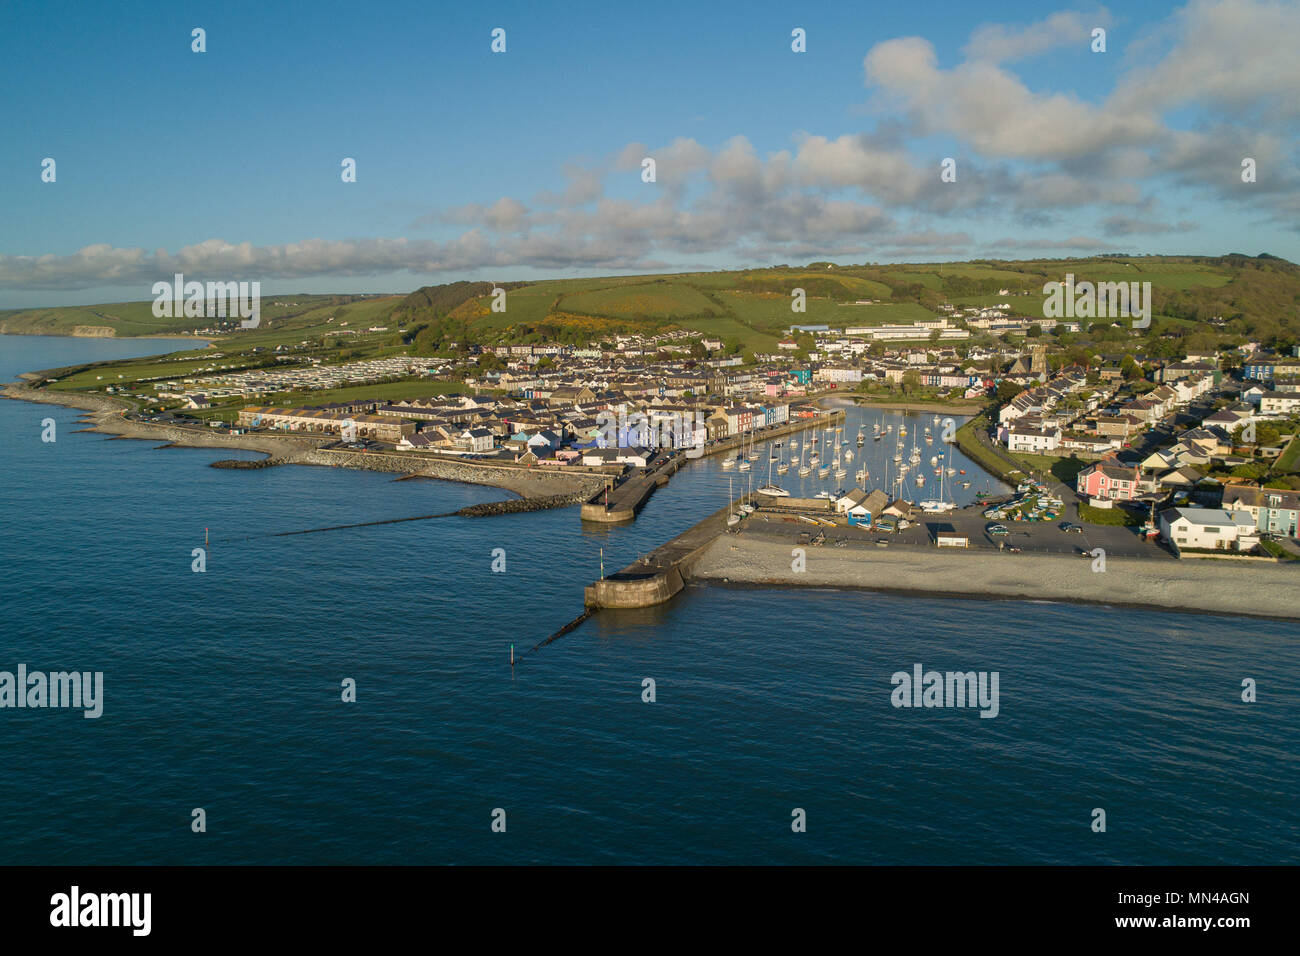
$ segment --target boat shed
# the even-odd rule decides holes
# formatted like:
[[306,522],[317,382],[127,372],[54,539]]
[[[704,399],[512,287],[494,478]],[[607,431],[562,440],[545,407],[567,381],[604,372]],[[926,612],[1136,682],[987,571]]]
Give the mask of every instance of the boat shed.
[[970,544],[968,536],[960,533],[950,523],[930,524],[929,527],[937,547],[953,547],[968,548]]

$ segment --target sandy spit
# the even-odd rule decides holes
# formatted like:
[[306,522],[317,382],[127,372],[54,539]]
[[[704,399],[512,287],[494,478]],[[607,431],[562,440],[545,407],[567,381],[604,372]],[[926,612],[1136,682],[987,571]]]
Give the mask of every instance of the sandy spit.
[[1228,560],[1168,560],[1111,558],[1103,572],[1093,572],[1091,559],[1062,555],[1002,554],[973,551],[931,551],[806,547],[806,571],[793,571],[792,544],[745,534],[720,536],[693,566],[692,578],[707,582],[780,587],[831,587],[965,597],[1079,602],[1300,620],[1300,569],[1293,565],[1249,561],[1235,564]]

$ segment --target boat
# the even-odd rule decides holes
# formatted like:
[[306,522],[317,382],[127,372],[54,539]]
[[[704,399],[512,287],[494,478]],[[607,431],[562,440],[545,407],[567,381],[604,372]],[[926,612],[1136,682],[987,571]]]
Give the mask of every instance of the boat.
[[758,493],[770,497],[789,497],[789,493],[772,481],[771,473],[772,469],[772,463],[770,459],[769,464],[769,473],[767,483],[763,486],[756,490]]
[[790,463],[782,462],[778,464],[777,471],[779,475],[783,475],[787,474],[790,468]]
[[831,470],[830,465],[822,465],[818,470],[818,477],[824,479],[830,475]]
[[959,469],[959,474],[963,475],[967,474],[966,473],[965,469]]
[[738,464],[739,470],[743,471],[747,471],[752,468],[752,464],[750,460],[740,459]]
[[945,475],[951,476],[956,473],[956,469],[955,469],[950,466],[945,469]]
[[875,434],[873,440],[876,441],[880,441],[881,439],[881,435],[879,434]]
[[969,480],[960,482],[960,486],[964,489],[971,487],[971,482]]
[[835,468],[833,474],[837,479],[841,479],[847,476],[847,469],[841,466]]
[[923,486],[925,483],[925,475],[918,473],[915,478],[916,484],[919,486]]
[[899,428],[898,433],[901,437],[907,437],[908,431],[905,424],[900,424]]
[[939,425],[941,421],[940,415],[936,414],[932,416],[932,421],[935,426]]
[[931,445],[933,444],[933,437],[931,434],[927,433],[924,437],[926,444]]
[[901,453],[896,452],[892,460],[896,463],[902,462],[902,457]]
[[931,467],[937,466],[938,462],[938,456],[932,456],[929,463]]
[[853,452],[850,450],[846,450],[844,454],[844,460],[847,462],[851,462],[853,459]]
[[721,466],[724,469],[728,469],[735,468],[738,460],[737,458],[727,457],[723,459]]
[[798,470],[799,477],[806,477],[811,474],[812,468],[807,465],[801,465]]

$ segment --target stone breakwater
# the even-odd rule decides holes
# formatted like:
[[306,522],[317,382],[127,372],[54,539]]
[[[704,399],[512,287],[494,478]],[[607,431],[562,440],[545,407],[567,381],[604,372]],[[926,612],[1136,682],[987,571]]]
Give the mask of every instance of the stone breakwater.
[[532,512],[570,506],[582,503],[587,498],[585,491],[572,494],[533,498],[514,499],[473,505],[456,511],[454,515],[470,517],[484,517],[525,512]]
[[271,457],[258,460],[225,459],[212,462],[210,466],[214,468],[225,469],[233,469],[254,470],[292,463],[292,459]]
[[3,387],[3,398],[75,408],[86,412],[82,419],[89,431],[121,437],[163,442],[174,447],[239,449],[260,452],[268,456],[267,462],[221,463],[222,468],[263,468],[278,464],[298,464],[349,468],[504,488],[527,499],[548,499],[557,496],[572,496],[585,500],[605,485],[600,474],[549,471],[538,468],[512,467],[397,453],[370,453],[320,448],[328,439],[302,434],[292,436],[232,435],[160,423],[134,421],[123,416],[133,406],[121,399],[90,393],[63,393],[12,382]]
[[515,468],[397,453],[374,454],[332,449],[311,449],[294,457],[293,463],[340,467],[399,474],[414,478],[422,477],[504,488],[527,498],[547,498],[557,495],[588,497],[604,486],[603,480],[599,475],[541,470],[537,468]]

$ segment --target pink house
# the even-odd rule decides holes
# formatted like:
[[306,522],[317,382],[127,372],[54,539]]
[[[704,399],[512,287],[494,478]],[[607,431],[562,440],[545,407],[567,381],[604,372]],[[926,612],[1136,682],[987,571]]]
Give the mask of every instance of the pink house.
[[1138,470],[1136,466],[1129,467],[1121,465],[1112,458],[1089,466],[1079,472],[1076,481],[1076,489],[1078,493],[1091,499],[1110,500],[1131,500],[1136,497],[1138,489]]

